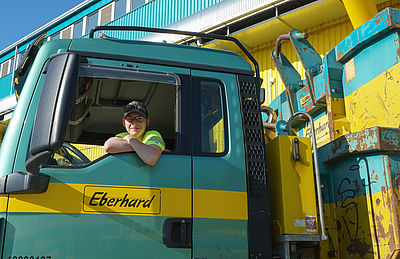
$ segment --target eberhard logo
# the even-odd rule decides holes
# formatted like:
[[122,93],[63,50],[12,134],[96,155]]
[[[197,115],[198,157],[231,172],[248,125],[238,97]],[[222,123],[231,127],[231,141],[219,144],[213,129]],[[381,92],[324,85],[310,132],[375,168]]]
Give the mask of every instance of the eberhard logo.
[[[330,141],[329,128],[329,123],[327,113],[314,121],[315,132],[316,136],[317,147],[319,147],[329,142]],[[303,134],[308,137],[311,137],[311,128],[308,122],[305,127],[303,129]]]
[[159,214],[160,210],[161,190],[153,188],[139,188],[117,187],[90,186],[86,186],[84,193],[84,206],[83,210],[87,212],[121,213],[144,214]]

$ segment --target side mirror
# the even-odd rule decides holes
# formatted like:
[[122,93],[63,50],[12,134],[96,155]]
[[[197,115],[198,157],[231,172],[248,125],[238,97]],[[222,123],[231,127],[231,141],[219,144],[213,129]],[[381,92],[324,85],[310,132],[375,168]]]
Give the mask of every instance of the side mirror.
[[[71,53],[61,53],[51,58],[47,66],[46,76],[41,93],[33,127],[32,135],[31,139],[30,152],[32,156],[26,163],[26,169],[33,174],[37,174],[39,170],[39,166],[50,157],[50,155],[61,147],[65,137],[68,122],[72,109],[75,98],[78,79],[79,65],[79,55]],[[45,153],[49,156],[44,155]]]
[[14,86],[15,94],[17,98],[18,99],[21,92],[29,71],[30,71],[31,67],[40,47],[41,47],[46,40],[47,33],[44,33],[34,40],[34,42],[30,44],[26,50],[24,55],[17,66],[14,76]]
[[47,64],[46,76],[41,93],[32,132],[30,150],[31,157],[27,160],[26,165],[27,173],[21,172],[16,172],[0,178],[0,193],[41,193],[46,191],[49,183],[49,176],[44,174],[39,174],[39,168],[53,153],[61,147],[65,137],[68,122],[72,109],[75,98],[77,85],[80,59],[77,54],[69,53],[61,53],[52,57]]

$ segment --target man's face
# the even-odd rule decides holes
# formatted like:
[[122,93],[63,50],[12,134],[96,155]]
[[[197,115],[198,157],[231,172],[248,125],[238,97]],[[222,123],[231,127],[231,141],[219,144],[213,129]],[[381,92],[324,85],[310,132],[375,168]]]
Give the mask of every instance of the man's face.
[[140,114],[135,112],[132,112],[127,115],[122,121],[123,124],[127,132],[131,135],[140,140],[141,140],[146,130],[146,128],[150,121],[150,119],[144,117]]

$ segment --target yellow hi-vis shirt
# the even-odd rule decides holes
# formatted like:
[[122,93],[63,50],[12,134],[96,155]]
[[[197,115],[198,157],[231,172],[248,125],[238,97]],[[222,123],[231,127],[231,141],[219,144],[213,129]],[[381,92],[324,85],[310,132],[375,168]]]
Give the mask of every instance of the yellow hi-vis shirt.
[[[162,149],[163,152],[165,149],[165,142],[164,142],[160,133],[156,131],[152,130],[145,132],[144,136],[143,137],[142,143],[146,145],[150,145],[152,144],[156,145]],[[118,137],[122,138],[130,134],[128,132],[124,132],[116,135],[116,137]]]

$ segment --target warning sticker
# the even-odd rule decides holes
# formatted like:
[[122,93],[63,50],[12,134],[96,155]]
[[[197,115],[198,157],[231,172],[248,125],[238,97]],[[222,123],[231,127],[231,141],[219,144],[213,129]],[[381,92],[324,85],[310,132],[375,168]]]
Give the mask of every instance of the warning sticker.
[[294,225],[297,227],[305,227],[305,220],[303,219],[294,219]]
[[306,218],[306,228],[307,232],[316,232],[317,228],[316,223],[316,216],[311,215],[307,215],[305,216]]
[[307,103],[311,100],[311,95],[309,94],[308,93],[305,97],[301,98],[300,103],[302,104],[300,105],[305,105]]
[[348,82],[353,79],[356,75],[355,71],[355,67],[354,58],[350,59],[345,65],[346,78],[346,82]]

